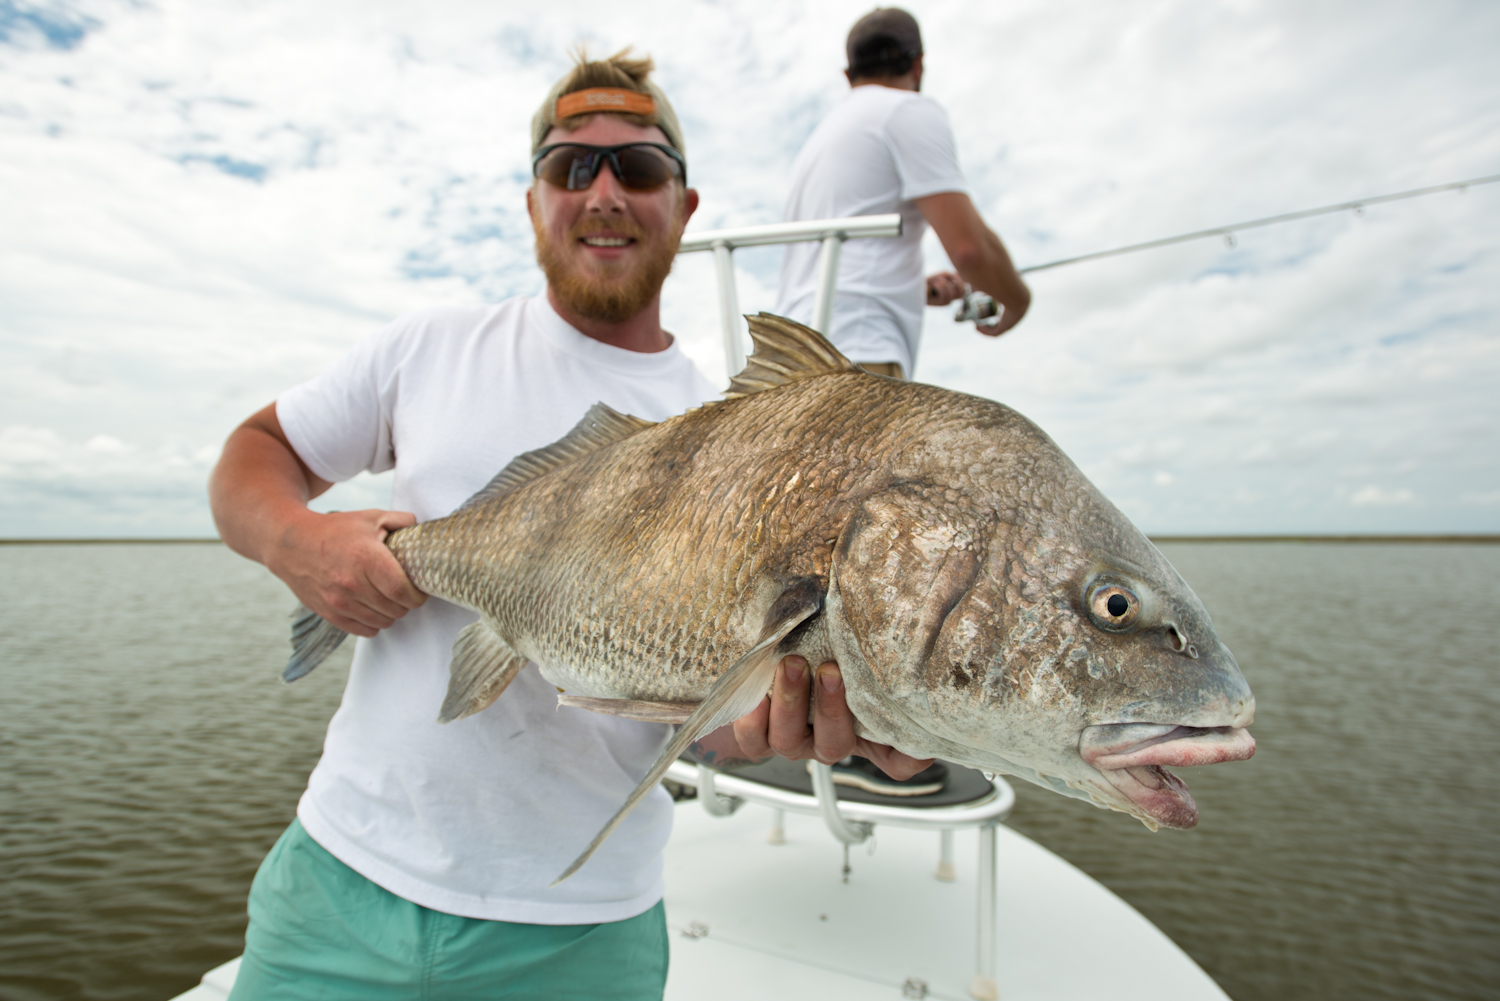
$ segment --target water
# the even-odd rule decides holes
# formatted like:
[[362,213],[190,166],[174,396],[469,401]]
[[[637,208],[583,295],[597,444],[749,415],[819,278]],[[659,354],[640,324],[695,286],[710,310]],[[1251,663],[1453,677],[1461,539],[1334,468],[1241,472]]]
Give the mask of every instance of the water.
[[[1151,834],[1134,821],[1019,784],[1012,825],[1104,881],[1175,939],[1238,1001],[1296,998],[1500,998],[1500,806],[1492,777],[1500,749],[1500,665],[1493,639],[1500,546],[1174,544],[1163,548],[1207,604],[1259,696],[1258,755],[1250,762],[1185,772],[1204,817],[1195,831]],[[287,592],[263,571],[216,546],[0,546],[0,998],[165,999],[241,950],[246,892],[258,861],[290,818],[346,676],[348,651],[292,688],[274,681],[285,652]]]

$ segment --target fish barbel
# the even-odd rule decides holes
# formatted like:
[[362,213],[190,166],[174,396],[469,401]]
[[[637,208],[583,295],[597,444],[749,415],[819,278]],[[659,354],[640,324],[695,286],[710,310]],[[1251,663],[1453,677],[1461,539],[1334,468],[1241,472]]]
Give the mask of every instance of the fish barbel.
[[[1138,818],[1149,826],[1191,827],[1198,812],[1183,783],[1164,767],[1244,759],[1253,754],[1254,696],[1199,600],[1162,555],[1033,423],[996,401],[865,373],[809,328],[763,313],[749,320],[756,351],[723,399],[655,424],[596,405],[571,433],[551,446],[521,455],[454,514],[391,533],[386,543],[418,589],[480,613],[456,640],[442,721],[462,718],[489,706],[528,661],[563,692],[560,703],[634,718],[683,723],[638,788],[560,880],[577,870],[692,741],[752,711],[766,695],[782,656],[838,661],[858,734],[916,757],[939,757],[985,771],[1006,773]],[[309,612],[298,623],[287,680],[305,674],[343,637]]]

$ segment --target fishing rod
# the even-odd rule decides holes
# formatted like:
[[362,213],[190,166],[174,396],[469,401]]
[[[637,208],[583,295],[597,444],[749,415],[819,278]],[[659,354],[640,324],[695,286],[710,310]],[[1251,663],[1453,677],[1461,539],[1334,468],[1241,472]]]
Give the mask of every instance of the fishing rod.
[[1326,214],[1350,210],[1360,215],[1367,206],[1408,199],[1451,190],[1459,190],[1500,181],[1500,174],[1372,197],[1251,220],[1062,259],[1019,269],[1019,273],[1024,274],[1081,262],[1126,254],[1209,237],[1223,236],[1232,248],[1235,244],[1234,235],[1239,230],[1255,228]]
[[[1476,178],[1371,197],[1250,220],[1061,259],[1017,269],[1022,275],[1078,263],[1137,252],[1212,237],[1222,237],[1231,248],[1236,245],[1235,233],[1241,230],[1257,228],[1327,214],[1348,211],[1361,215],[1368,206],[1409,199],[1452,190],[1463,191],[1470,187],[1500,182],[1500,173]],[[984,293],[969,293],[955,317],[956,322],[981,319],[996,315],[999,311]]]

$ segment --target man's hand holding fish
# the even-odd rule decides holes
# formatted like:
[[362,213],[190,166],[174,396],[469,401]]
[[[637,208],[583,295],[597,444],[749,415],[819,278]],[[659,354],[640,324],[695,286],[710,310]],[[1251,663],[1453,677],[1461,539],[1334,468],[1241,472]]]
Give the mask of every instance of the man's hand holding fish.
[[688,750],[701,762],[723,768],[762,762],[776,756],[794,760],[815,759],[829,765],[854,753],[873,761],[892,779],[905,780],[933,764],[933,758],[917,759],[886,745],[878,744],[857,735],[855,720],[848,708],[842,677],[837,664],[830,661],[811,671],[807,660],[798,654],[785,657],[777,667],[771,693],[753,712],[695,742]]

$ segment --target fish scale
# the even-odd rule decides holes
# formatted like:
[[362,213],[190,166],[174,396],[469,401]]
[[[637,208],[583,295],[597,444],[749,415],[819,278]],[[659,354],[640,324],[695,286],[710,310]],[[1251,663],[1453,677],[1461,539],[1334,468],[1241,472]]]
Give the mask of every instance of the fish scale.
[[[724,399],[655,425],[596,406],[564,439],[518,458],[453,515],[391,533],[386,542],[417,588],[480,613],[456,641],[443,721],[484,710],[527,662],[534,660],[568,705],[640,719],[683,723],[636,790],[561,879],[575,871],[696,737],[755,709],[785,654],[838,661],[858,733],[917,757],[941,757],[987,771],[1004,772],[1158,825],[1191,826],[1198,814],[1181,781],[1140,781],[1162,766],[1248,758],[1254,699],[1231,653],[1216,639],[1207,611],[1167,561],[1034,424],[998,402],[864,373],[809,328],[764,314],[749,319],[757,350]],[[298,648],[283,677],[300,677],[337,641],[306,614],[294,629]],[[1173,734],[1137,749],[1132,734]]]

